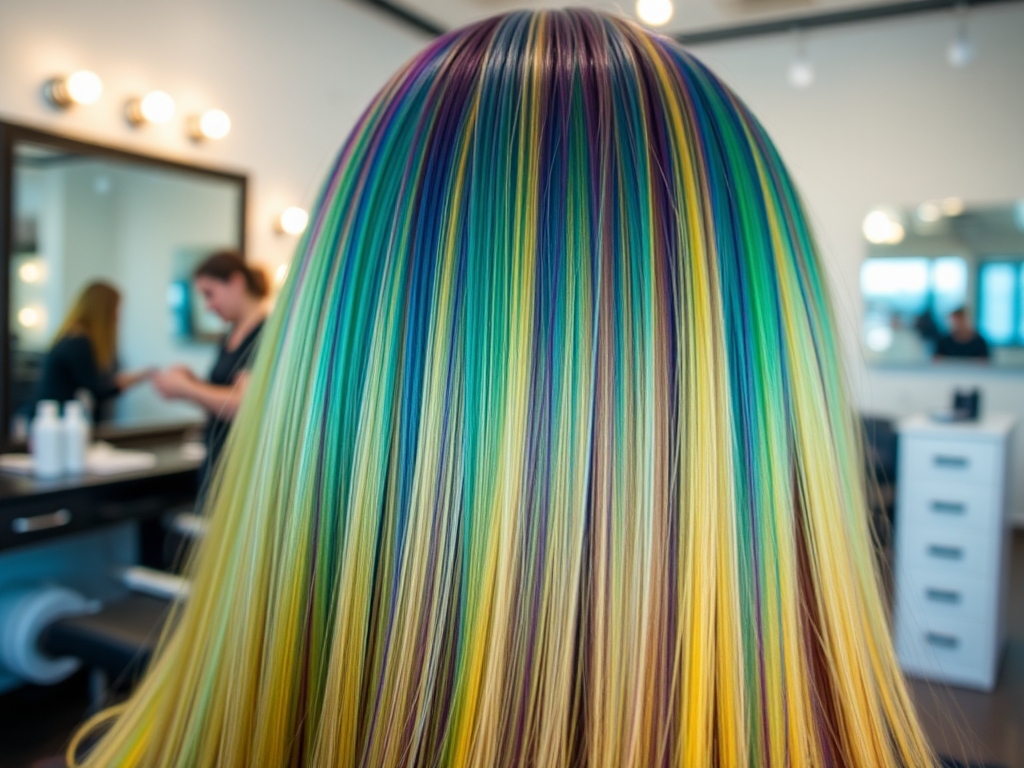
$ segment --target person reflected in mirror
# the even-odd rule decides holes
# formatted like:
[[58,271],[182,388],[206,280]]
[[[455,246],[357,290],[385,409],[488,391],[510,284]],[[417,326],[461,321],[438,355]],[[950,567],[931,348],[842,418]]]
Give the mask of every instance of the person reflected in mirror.
[[206,380],[201,380],[186,366],[175,366],[155,374],[152,379],[154,387],[164,398],[187,400],[201,406],[208,414],[205,436],[207,456],[201,471],[201,489],[221,453],[231,421],[240,406],[248,380],[248,372],[262,327],[268,312],[269,285],[266,275],[261,268],[249,265],[236,251],[220,251],[205,259],[192,274],[194,283],[208,308],[231,326],[221,345],[217,359]]
[[989,348],[985,338],[972,326],[965,307],[961,307],[951,312],[948,316],[949,333],[940,337],[936,345],[935,358],[969,358],[981,360],[987,360],[990,356]]
[[934,350],[941,336],[941,331],[934,317],[931,306],[930,305],[914,319],[913,326],[923,344],[927,346],[930,350]]
[[65,317],[54,338],[53,344],[43,360],[41,372],[31,403],[31,417],[39,400],[55,400],[61,403],[78,398],[91,400],[93,422],[100,421],[105,406],[122,392],[151,377],[155,369],[147,369],[131,372],[119,372],[116,355],[120,299],[120,292],[107,282],[95,281],[84,288]]

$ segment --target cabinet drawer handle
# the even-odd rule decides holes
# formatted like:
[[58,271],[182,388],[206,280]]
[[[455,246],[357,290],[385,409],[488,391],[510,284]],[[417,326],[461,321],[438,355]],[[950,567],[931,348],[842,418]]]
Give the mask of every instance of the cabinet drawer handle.
[[54,512],[28,517],[15,518],[11,524],[12,530],[18,534],[22,534],[62,527],[70,523],[72,518],[71,512],[67,509],[61,509]]
[[958,637],[949,635],[932,632],[928,632],[925,636],[926,641],[931,645],[942,648],[949,649],[954,649],[958,647],[960,642]]
[[966,506],[964,503],[943,501],[932,501],[931,505],[932,511],[943,514],[964,514],[966,510]]
[[928,588],[925,594],[927,599],[935,602],[939,602],[947,604],[957,604],[961,602],[961,593],[953,590],[949,590]]
[[949,560],[959,560],[963,559],[963,548],[954,546],[934,545],[928,546],[928,554],[933,557]]
[[969,461],[967,457],[960,456],[942,455],[933,455],[933,462],[937,467],[952,468],[965,468],[969,466]]

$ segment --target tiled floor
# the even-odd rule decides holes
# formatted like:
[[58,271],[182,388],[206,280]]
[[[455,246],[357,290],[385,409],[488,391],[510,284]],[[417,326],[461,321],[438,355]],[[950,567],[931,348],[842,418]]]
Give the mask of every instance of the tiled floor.
[[[986,763],[1004,768],[1024,768],[1024,531],[1015,533],[1008,618],[1010,639],[996,691],[988,694],[918,681],[911,681],[911,689],[918,703],[926,730],[938,752],[969,764]],[[61,685],[50,688],[28,687],[0,696],[0,765],[4,768],[28,768],[38,758],[61,753],[72,730],[86,715],[88,698],[86,677],[80,674]]]

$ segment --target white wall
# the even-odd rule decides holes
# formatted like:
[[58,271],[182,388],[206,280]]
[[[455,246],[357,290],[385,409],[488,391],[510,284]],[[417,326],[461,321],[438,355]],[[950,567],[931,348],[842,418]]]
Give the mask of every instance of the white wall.
[[978,58],[963,70],[948,66],[944,53],[955,31],[952,13],[934,13],[813,31],[807,38],[807,51],[817,73],[814,85],[803,92],[790,87],[785,75],[795,47],[790,36],[782,35],[694,47],[694,52],[714,69],[743,97],[771,134],[794,175],[809,209],[832,277],[846,340],[854,392],[860,406],[875,413],[895,415],[948,406],[955,385],[980,385],[986,409],[1011,412],[1021,418],[1016,435],[1010,506],[1018,520],[1024,521],[1024,372],[982,371],[964,366],[911,372],[866,369],[856,344],[861,310],[858,288],[859,266],[867,251],[859,230],[864,215],[876,204],[914,205],[928,199],[956,196],[975,202],[1024,199],[1024,2],[976,8],[969,12],[968,30]]
[[[0,7],[0,118],[196,163],[229,168],[250,174],[249,255],[274,267],[290,258],[296,239],[273,232],[273,218],[287,205],[311,206],[323,174],[358,115],[390,75],[428,39],[350,0],[179,0],[170,3],[153,0],[34,0],[27,2],[4,1]],[[83,68],[93,69],[104,81],[104,95],[98,104],[62,112],[47,106],[40,91],[47,78]],[[178,114],[170,124],[134,130],[124,119],[124,101],[154,89],[166,90],[177,100]],[[226,110],[234,124],[227,139],[198,146],[185,137],[184,116],[213,106]]]

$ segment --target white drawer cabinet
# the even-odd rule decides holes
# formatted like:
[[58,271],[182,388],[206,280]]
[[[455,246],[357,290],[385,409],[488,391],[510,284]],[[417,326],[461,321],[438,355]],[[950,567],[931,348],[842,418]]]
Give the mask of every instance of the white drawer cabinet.
[[897,655],[906,674],[989,690],[994,687],[1005,639],[1004,606],[1009,570],[1009,535],[1005,506],[1009,440],[1014,420],[1008,416],[991,416],[976,423],[940,424],[920,416],[900,422],[898,490],[896,512],[895,593],[894,627]]

